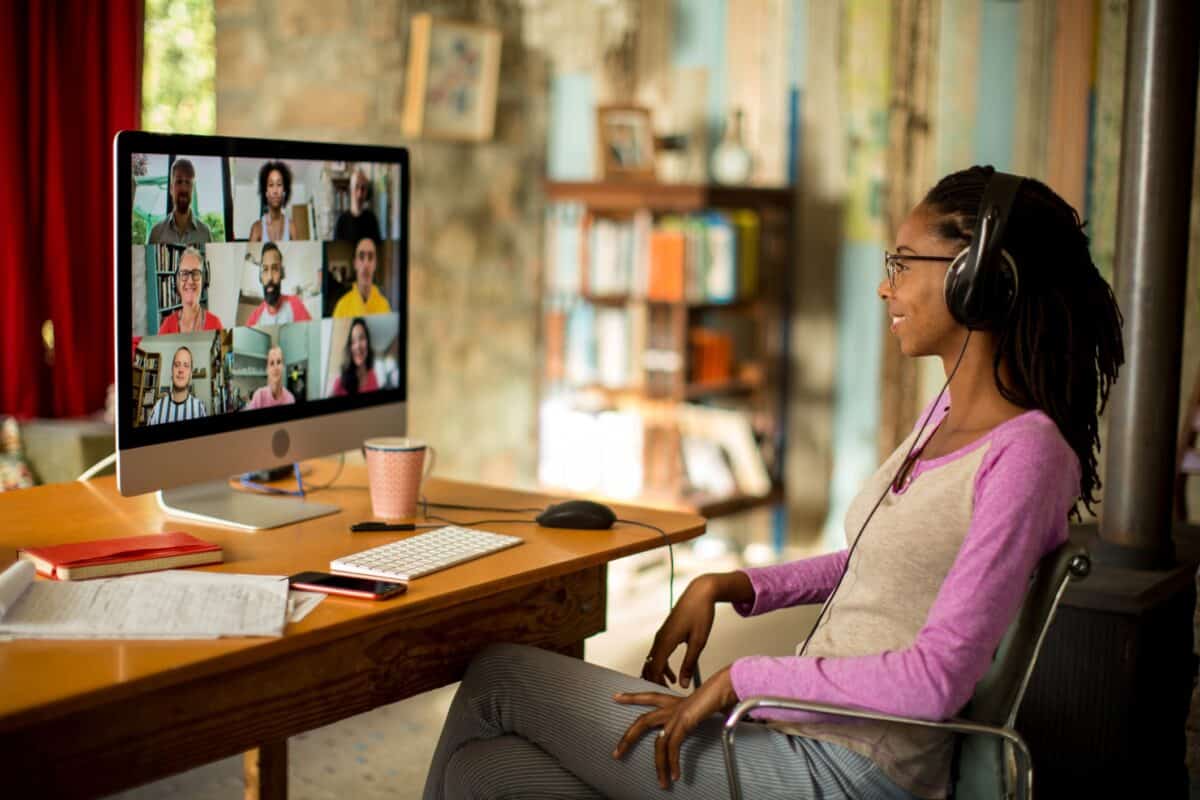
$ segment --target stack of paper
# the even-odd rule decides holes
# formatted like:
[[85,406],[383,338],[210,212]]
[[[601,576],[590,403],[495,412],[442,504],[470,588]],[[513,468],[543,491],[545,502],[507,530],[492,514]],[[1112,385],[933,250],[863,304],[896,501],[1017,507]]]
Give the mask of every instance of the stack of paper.
[[0,635],[9,638],[214,638],[226,636],[281,636],[287,621],[298,621],[324,598],[319,594],[290,592],[285,577],[178,571],[171,571],[84,582],[35,582],[33,564],[21,560],[0,575]]

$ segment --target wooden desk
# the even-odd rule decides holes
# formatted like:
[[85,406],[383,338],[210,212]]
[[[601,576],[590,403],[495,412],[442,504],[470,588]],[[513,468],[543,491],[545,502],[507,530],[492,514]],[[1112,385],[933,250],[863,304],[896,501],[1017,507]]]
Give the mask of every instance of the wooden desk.
[[[525,544],[412,582],[405,596],[380,603],[331,597],[279,639],[230,639],[211,641],[0,641],[0,773],[11,796],[89,796],[114,792],[247,750],[247,796],[286,796],[286,737],[459,680],[472,655],[491,642],[520,642],[581,656],[585,638],[605,629],[606,562],[663,545],[660,533],[621,523],[606,531],[550,531],[531,524],[484,526],[521,536]],[[351,534],[347,526],[370,516],[364,469],[348,467],[336,486],[313,498],[341,506],[339,514],[283,528],[247,533],[167,519],[151,495],[122,499],[112,478],[51,486],[0,495],[0,570],[13,561],[16,547],[181,529],[224,545],[226,561],[214,571],[286,575],[309,569],[324,570],[333,558],[391,540],[397,534]],[[545,506],[548,496],[435,479],[424,490],[430,502],[506,507]],[[657,525],[676,543],[703,533],[705,521],[696,515],[616,506],[617,515]],[[455,521],[503,517],[531,519],[533,515],[439,511]],[[319,483],[332,476],[332,464],[317,462],[313,479]]]

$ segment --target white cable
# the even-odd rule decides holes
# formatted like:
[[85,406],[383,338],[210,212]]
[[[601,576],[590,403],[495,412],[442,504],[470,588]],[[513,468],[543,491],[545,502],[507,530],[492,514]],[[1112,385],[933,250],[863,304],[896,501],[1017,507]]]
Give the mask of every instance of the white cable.
[[115,462],[117,455],[115,451],[105,457],[84,471],[77,479],[80,482],[89,480],[98,473]]

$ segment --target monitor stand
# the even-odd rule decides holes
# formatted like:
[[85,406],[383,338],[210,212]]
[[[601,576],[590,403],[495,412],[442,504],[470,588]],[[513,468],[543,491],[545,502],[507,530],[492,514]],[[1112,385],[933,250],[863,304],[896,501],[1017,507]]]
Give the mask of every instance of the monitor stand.
[[298,498],[264,495],[234,490],[226,481],[215,481],[158,491],[157,496],[160,507],[171,516],[222,526],[251,530],[268,529],[340,512],[339,506],[311,502]]

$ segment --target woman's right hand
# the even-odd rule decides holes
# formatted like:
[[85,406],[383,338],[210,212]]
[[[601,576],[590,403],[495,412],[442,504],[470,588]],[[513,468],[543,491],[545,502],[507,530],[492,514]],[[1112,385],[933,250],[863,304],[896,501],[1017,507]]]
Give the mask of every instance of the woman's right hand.
[[[705,574],[691,582],[656,634],[642,671],[642,678],[666,686],[668,680],[684,688],[689,687],[700,654],[707,642],[714,620],[716,602],[722,599],[719,594],[720,575]],[[679,669],[678,680],[669,663],[669,658],[679,645],[686,643],[687,647]]]

